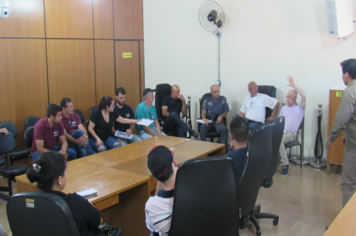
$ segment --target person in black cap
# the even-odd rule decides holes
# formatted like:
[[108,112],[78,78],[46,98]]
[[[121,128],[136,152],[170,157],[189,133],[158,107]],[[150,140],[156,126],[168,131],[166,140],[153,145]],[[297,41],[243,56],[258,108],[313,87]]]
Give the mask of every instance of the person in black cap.
[[156,110],[152,103],[154,99],[154,94],[155,90],[148,88],[146,88],[143,92],[143,100],[137,107],[135,113],[135,118],[138,119],[149,119],[154,121],[153,123],[148,126],[136,125],[136,127],[138,135],[142,140],[150,138],[154,136],[161,135],[166,135],[165,133],[161,131],[161,128],[159,123],[157,119],[157,115]]
[[173,154],[167,147],[163,146],[154,147],[148,155],[148,167],[152,175],[157,181],[156,196],[150,197],[146,203],[145,209],[146,217],[146,224],[148,229],[152,232],[158,232],[162,236],[168,235],[171,223],[171,219],[173,206],[174,192],[175,180],[178,167],[177,162],[173,158]]

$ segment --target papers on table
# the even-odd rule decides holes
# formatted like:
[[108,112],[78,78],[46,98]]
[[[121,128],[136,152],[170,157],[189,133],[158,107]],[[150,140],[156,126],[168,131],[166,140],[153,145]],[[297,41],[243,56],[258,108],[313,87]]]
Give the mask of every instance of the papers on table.
[[153,120],[147,119],[141,119],[137,124],[139,125],[148,126],[153,123]]
[[131,133],[130,135],[126,133],[120,131],[116,131],[115,136],[121,138],[128,139],[132,139],[133,135]]
[[[197,122],[200,123],[205,124],[203,120],[204,119],[197,119]],[[208,119],[209,123],[213,123],[211,122],[213,121],[209,120]]]
[[96,196],[97,192],[98,191],[92,188],[89,189],[77,192],[77,194],[85,198],[88,198]]

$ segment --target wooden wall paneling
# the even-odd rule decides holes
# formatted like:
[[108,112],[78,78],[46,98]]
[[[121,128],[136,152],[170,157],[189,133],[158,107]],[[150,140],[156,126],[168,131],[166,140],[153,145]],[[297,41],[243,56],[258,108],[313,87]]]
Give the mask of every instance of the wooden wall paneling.
[[94,45],[93,40],[47,40],[47,49],[49,94],[50,102],[51,103],[59,104],[61,99],[64,97],[69,97],[73,99],[74,107],[81,110],[87,120],[89,117],[89,111],[92,106],[96,105],[95,86],[94,59]]
[[[116,72],[116,87],[124,87],[126,91],[126,103],[132,107],[134,111],[141,100],[142,94],[140,90],[140,80],[139,45],[139,41],[115,41],[115,50]],[[132,53],[132,58],[123,58],[123,53]]]
[[[141,89],[140,94],[142,94],[142,93],[145,88],[145,78],[144,61],[144,41],[142,40],[140,40],[140,77]],[[143,99],[142,95],[140,101],[144,100]]]
[[0,18],[0,37],[31,37],[44,38],[44,19],[43,0],[10,0],[10,14],[8,18]]
[[93,3],[94,26],[94,38],[109,39],[113,39],[113,0],[94,0]]
[[100,99],[104,96],[110,96],[114,98],[115,92],[115,77],[114,46],[114,40],[95,40],[95,61],[96,83],[96,94],[97,98],[96,100],[98,105]]
[[93,20],[92,1],[88,0],[45,0],[45,12],[46,30],[46,34],[47,38],[93,38]]
[[143,0],[114,0],[114,33],[115,39],[143,39]]
[[19,133],[16,139],[18,146],[24,147],[25,145],[23,136],[25,127],[24,124],[25,118],[31,115],[36,115],[41,118],[45,116],[48,103],[47,81],[46,62],[45,39],[0,39],[0,70],[1,74],[0,79],[0,106],[2,110],[0,117],[0,121],[13,121],[17,126]]

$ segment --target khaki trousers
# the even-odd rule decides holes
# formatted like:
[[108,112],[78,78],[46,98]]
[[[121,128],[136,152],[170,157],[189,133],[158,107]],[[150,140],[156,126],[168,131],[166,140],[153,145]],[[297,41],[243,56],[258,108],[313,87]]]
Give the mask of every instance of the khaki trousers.
[[292,132],[291,131],[287,131],[289,132],[283,134],[282,141],[280,146],[279,151],[281,157],[282,165],[288,165],[289,163],[289,162],[286,151],[284,144],[288,143],[295,140],[296,138]]

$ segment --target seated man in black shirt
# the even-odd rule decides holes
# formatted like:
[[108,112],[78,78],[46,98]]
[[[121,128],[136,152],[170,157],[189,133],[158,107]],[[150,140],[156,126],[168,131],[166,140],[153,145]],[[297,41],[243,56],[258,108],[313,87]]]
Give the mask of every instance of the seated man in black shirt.
[[243,169],[246,163],[245,164],[247,148],[247,141],[249,133],[249,123],[247,119],[239,116],[238,116],[234,118],[233,119],[230,124],[230,133],[229,133],[231,140],[231,146],[232,150],[227,153],[226,156],[231,158],[233,160],[236,183],[239,183],[239,181],[242,176]]
[[164,126],[162,127],[166,130],[176,131],[179,137],[186,137],[187,132],[195,138],[197,139],[200,136],[197,132],[190,128],[184,123],[180,117],[180,113],[182,112],[184,116],[187,114],[187,108],[185,100],[182,94],[180,94],[180,89],[178,85],[173,85],[171,91],[171,95],[163,98],[162,105],[162,113],[164,121]]

